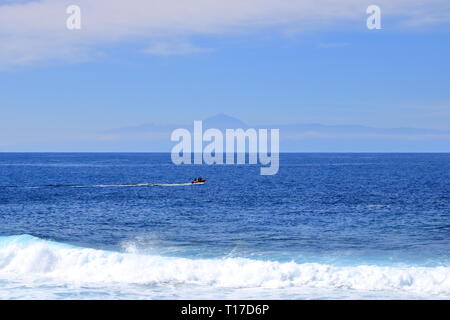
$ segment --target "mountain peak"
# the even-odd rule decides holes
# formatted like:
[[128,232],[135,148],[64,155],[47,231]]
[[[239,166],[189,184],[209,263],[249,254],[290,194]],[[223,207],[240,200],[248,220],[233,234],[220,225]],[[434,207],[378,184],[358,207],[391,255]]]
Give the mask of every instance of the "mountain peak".
[[216,128],[231,128],[229,129],[238,128],[245,128],[249,126],[242,121],[234,117],[221,113],[203,120],[203,123],[205,127]]

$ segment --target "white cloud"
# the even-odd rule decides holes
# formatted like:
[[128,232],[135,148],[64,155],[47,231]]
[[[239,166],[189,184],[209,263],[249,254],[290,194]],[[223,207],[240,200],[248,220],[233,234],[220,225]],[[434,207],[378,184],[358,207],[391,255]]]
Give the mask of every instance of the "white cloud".
[[[143,51],[154,54],[184,54],[205,51],[185,41],[174,43],[172,39],[186,39],[198,35],[214,35],[247,33],[274,27],[285,34],[313,28],[330,28],[341,22],[352,22],[363,28],[366,17],[365,9],[374,0],[194,0],[55,0],[25,1],[17,0],[2,2],[0,6],[0,65],[11,65],[51,59],[77,60],[87,58],[101,45],[129,41],[154,44]],[[381,7],[383,17],[398,17],[404,25],[416,26],[422,24],[442,23],[450,20],[450,6],[447,0],[376,0],[377,4]],[[81,7],[82,29],[73,31],[66,30],[66,7],[75,4]]]
[[334,48],[345,47],[349,45],[349,43],[341,42],[325,42],[327,43],[322,42],[318,44],[318,47],[324,49]]
[[188,54],[210,52],[212,49],[198,47],[186,41],[180,42],[158,42],[154,43],[150,46],[141,51],[143,52],[154,55],[166,56],[175,55],[183,55]]

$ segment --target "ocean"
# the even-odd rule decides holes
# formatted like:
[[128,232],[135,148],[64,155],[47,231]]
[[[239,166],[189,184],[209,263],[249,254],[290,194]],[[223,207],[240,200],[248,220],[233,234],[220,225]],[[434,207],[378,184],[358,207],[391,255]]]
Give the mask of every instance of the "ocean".
[[[293,153],[280,155],[280,170],[276,176],[260,176],[260,165],[173,165],[169,153],[0,153],[0,299],[450,299],[450,154]],[[207,178],[205,185],[190,185],[189,181],[198,176]]]

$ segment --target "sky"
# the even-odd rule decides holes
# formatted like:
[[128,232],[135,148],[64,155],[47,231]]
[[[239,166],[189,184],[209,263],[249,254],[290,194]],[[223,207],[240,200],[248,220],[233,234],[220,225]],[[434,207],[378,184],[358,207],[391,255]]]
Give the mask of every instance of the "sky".
[[[228,114],[254,126],[316,123],[326,125],[359,125],[380,128],[421,128],[450,131],[450,2],[437,0],[426,1],[416,0],[369,1],[359,0],[326,1],[266,0],[216,1],[196,0],[186,1],[50,0],[32,1],[0,0],[0,151],[59,151],[64,144],[64,150],[82,151],[82,141],[90,141],[90,150],[94,150],[99,133],[117,128],[138,126],[147,123],[186,124],[222,113]],[[76,3],[81,9],[81,30],[66,29],[66,7]],[[366,7],[376,3],[381,9],[381,30],[368,30]]]

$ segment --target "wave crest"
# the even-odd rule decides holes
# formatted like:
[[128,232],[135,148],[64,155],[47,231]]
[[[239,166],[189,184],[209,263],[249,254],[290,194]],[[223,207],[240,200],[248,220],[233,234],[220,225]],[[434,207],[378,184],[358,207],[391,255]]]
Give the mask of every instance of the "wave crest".
[[14,280],[23,278],[35,280],[51,279],[74,283],[101,283],[150,284],[162,285],[167,284],[201,285],[232,288],[280,288],[295,287],[337,289],[399,291],[407,291],[412,293],[450,295],[450,267],[388,267],[363,265],[345,267],[314,263],[305,263],[266,261],[238,258],[208,259],[192,259],[116,252],[77,247],[44,240],[26,235],[19,236],[0,237],[0,279]]

